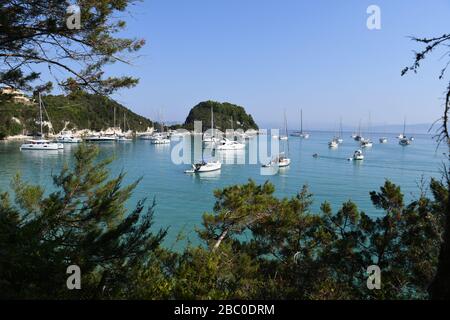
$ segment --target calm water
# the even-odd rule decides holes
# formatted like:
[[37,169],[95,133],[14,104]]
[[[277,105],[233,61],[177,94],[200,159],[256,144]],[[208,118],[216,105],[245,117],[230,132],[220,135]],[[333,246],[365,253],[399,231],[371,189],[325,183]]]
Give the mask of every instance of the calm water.
[[[260,165],[238,164],[225,164],[220,171],[198,175],[183,174],[188,165],[174,165],[170,159],[171,149],[177,142],[167,145],[153,145],[148,141],[139,140],[125,143],[99,144],[102,157],[114,156],[116,160],[111,166],[112,173],[117,174],[121,169],[127,172],[126,183],[143,177],[129,204],[130,206],[143,197],[156,198],[155,227],[170,227],[167,240],[170,245],[181,230],[195,241],[195,237],[192,233],[195,227],[200,225],[203,212],[211,212],[214,203],[213,190],[234,184],[245,183],[250,177],[260,184],[269,179],[276,187],[276,194],[281,197],[295,195],[303,185],[307,184],[314,195],[314,208],[318,209],[321,202],[328,200],[336,211],[342,202],[352,199],[367,213],[373,216],[380,215],[370,204],[369,192],[378,189],[387,178],[400,185],[407,199],[412,199],[419,194],[418,184],[422,178],[439,177],[441,164],[445,159],[445,147],[436,150],[436,144],[429,135],[416,135],[412,146],[400,147],[394,135],[387,135],[389,140],[387,144],[378,144],[378,136],[373,135],[374,144],[373,148],[364,150],[365,160],[361,162],[346,161],[357,147],[349,133],[345,133],[344,142],[338,149],[332,150],[328,148],[327,143],[333,134],[324,132],[314,132],[307,141],[291,136],[289,141],[291,166],[282,170],[277,176],[260,176]],[[19,151],[20,142],[0,142],[0,190],[9,190],[9,182],[16,172],[20,172],[25,180],[37,184],[45,185],[48,192],[52,187],[51,173],[58,173],[65,162],[69,163],[76,146],[67,144],[64,151],[47,152],[31,151]],[[319,153],[319,158],[312,158],[313,153]]]

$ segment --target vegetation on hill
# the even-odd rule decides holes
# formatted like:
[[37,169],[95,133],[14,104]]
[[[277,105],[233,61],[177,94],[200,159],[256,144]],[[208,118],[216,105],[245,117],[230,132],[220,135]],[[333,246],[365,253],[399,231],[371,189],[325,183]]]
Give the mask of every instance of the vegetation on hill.
[[[320,212],[312,212],[312,196],[304,186],[294,197],[280,199],[274,196],[274,186],[268,182],[258,185],[251,181],[243,185],[230,186],[215,192],[216,202],[213,212],[204,214],[202,227],[197,230],[204,243],[196,246],[191,244],[179,252],[161,245],[167,230],[152,230],[154,204],[144,211],[144,203],[140,202],[128,213],[125,205],[137,183],[122,187],[123,173],[112,179],[108,178],[108,161],[96,162],[96,146],[81,145],[75,156],[75,163],[54,177],[56,192],[46,195],[42,186],[29,185],[17,177],[12,182],[15,198],[6,193],[0,195],[0,299],[66,299],[351,299],[421,299],[429,297],[427,290],[437,268],[449,194],[449,182],[432,180],[430,184],[431,197],[422,193],[410,203],[405,203],[400,187],[388,181],[377,191],[370,194],[373,205],[385,213],[374,220],[358,209],[355,203],[347,201],[334,213],[328,203],[323,204]],[[67,290],[66,267],[77,264],[81,270],[81,290]],[[367,267],[377,265],[381,270],[381,289],[371,290],[367,286]]]
[[[124,114],[126,121],[126,130],[144,131],[153,125],[152,121],[136,114],[120,104],[104,96],[80,93],[65,96],[61,95],[50,95],[42,97],[47,112],[55,132],[59,132],[63,129],[84,129],[101,130],[114,126],[114,107],[116,110],[116,126],[124,127]],[[33,134],[39,131],[39,109],[38,104],[32,105],[26,105],[14,103],[8,99],[0,101],[0,138],[11,135],[22,134],[24,131],[29,134]],[[48,132],[49,128],[45,126],[44,133]],[[44,112],[44,121],[48,120],[47,116]]]
[[202,121],[202,127],[203,131],[211,128],[211,107],[213,108],[214,116],[214,127],[224,132],[227,129],[243,129],[244,131],[250,129],[258,129],[257,125],[250,114],[247,114],[243,107],[226,102],[222,103],[214,101],[205,101],[199,103],[191,109],[184,123],[184,127],[189,130],[194,130],[194,121]]

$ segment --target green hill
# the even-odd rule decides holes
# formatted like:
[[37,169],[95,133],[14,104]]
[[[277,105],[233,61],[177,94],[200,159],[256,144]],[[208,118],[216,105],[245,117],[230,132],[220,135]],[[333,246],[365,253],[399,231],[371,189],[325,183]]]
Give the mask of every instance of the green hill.
[[[116,125],[123,127],[124,113],[126,120],[126,130],[144,131],[148,127],[154,126],[152,121],[133,112],[122,105],[103,96],[97,95],[84,94],[80,94],[66,96],[60,95],[50,95],[42,97],[47,112],[56,133],[65,127],[68,129],[85,129],[100,130],[105,129],[114,125],[114,106],[116,110]],[[37,104],[33,105],[25,105],[12,102],[4,99],[0,101],[0,139],[6,136],[21,134],[25,131],[26,133],[33,134],[39,131],[39,125],[37,122],[39,118],[39,108]],[[44,113],[44,122],[48,119]],[[43,130],[47,132],[47,127]]]
[[[226,102],[222,103],[214,101],[205,101],[199,103],[191,109],[184,123],[184,127],[189,130],[193,130],[194,125],[194,121],[202,121],[203,132],[211,127],[211,106],[213,107],[214,115],[214,127],[224,132],[227,129],[242,129],[244,130],[253,129],[257,130],[258,128],[251,115],[246,113],[245,109],[243,107]],[[231,121],[232,118],[233,124]]]

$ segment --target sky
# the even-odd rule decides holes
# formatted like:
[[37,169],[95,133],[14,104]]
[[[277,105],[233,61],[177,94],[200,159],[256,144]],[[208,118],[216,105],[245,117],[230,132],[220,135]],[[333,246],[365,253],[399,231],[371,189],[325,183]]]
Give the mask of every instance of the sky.
[[[372,124],[400,124],[406,116],[408,124],[431,123],[441,116],[446,81],[437,78],[445,62],[444,51],[438,51],[424,62],[419,73],[400,76],[401,69],[413,63],[414,51],[421,48],[408,36],[438,36],[450,31],[450,0],[347,0],[343,1],[321,0],[156,0],[145,0],[132,6],[125,18],[129,27],[120,35],[145,39],[147,43],[131,66],[118,64],[110,67],[109,72],[122,75],[131,75],[141,78],[138,87],[120,91],[114,98],[139,114],[158,120],[158,112],[164,121],[184,121],[189,111],[195,104],[205,100],[227,101],[245,107],[259,125],[267,128],[282,124],[285,110],[291,129],[299,126],[299,108],[303,109],[304,127],[336,129],[341,116],[344,126],[357,127],[359,120],[366,124],[370,118]],[[379,6],[381,13],[381,30],[368,30],[366,23],[369,15],[366,11],[371,4]]]

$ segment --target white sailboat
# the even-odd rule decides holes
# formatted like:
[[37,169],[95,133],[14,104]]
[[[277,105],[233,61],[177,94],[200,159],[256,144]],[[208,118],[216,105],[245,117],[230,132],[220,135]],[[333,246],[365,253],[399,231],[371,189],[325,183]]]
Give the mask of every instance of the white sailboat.
[[339,135],[336,140],[337,140],[338,144],[342,144],[343,142],[343,133],[342,122],[342,118],[340,118],[340,128]]
[[[44,139],[33,139],[29,140],[20,146],[20,150],[56,150],[63,149],[64,147],[62,143],[57,143]],[[42,137],[44,136],[43,131],[43,104],[40,92],[39,91],[38,97],[39,95],[39,103],[40,125],[40,136]]]
[[308,139],[310,136],[310,134],[306,132],[303,131],[303,125],[302,108],[300,111],[300,122],[301,126],[300,127],[300,131],[293,131],[295,132],[291,133],[291,136],[298,137],[305,139]]
[[118,135],[118,139],[117,140],[121,142],[129,142],[133,140],[129,138],[125,135],[126,129],[126,114],[124,111],[123,117],[124,115],[123,124],[123,133]]
[[[362,138],[361,136],[360,143],[361,147],[364,148],[369,148],[373,146],[373,143],[370,138]],[[371,117],[369,112],[368,130],[368,135],[371,136]]]
[[150,141],[151,141],[151,144],[161,145],[162,144],[170,144],[170,140],[167,135],[167,134],[164,133],[164,123],[161,119],[161,132],[157,133],[155,133]]
[[399,137],[401,136],[401,138],[399,138],[399,144],[402,146],[406,146],[411,144],[411,140],[407,138],[406,134],[405,136],[406,124],[406,116],[404,120],[403,132]]
[[214,136],[214,119],[213,106],[211,106],[211,130],[210,135],[203,135],[203,143],[205,146],[206,147],[212,148],[213,147],[218,143],[219,143],[219,139]]
[[[287,153],[285,152],[281,152],[273,159],[268,163],[261,166],[266,168],[275,166],[282,167],[286,167],[290,165],[291,163],[291,159],[287,156],[289,156],[289,143],[287,139],[286,138]],[[287,123],[286,112],[284,114],[284,127],[285,135],[287,138],[288,131],[287,127]]]

